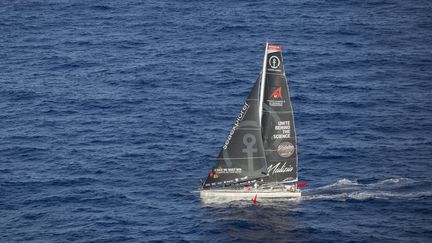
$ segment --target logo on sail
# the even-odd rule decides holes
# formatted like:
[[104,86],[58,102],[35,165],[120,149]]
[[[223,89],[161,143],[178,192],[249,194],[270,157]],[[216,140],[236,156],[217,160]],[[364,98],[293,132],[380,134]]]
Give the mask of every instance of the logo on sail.
[[269,65],[272,69],[276,69],[280,66],[280,62],[281,63],[279,58],[276,56],[271,56],[269,59]]
[[240,168],[223,168],[219,167],[215,169],[214,168],[214,173],[216,173],[219,177],[222,174],[237,174],[242,172],[242,169]]
[[220,173],[216,172],[217,169],[221,169],[221,166],[218,166],[216,169],[214,168],[210,170],[209,177],[213,179],[215,179],[219,177],[220,177]]
[[294,169],[291,165],[287,166],[286,163],[287,165],[286,161],[281,167],[281,163],[283,162],[278,162],[271,164],[268,168],[268,172],[271,176],[272,174],[285,173],[292,172]]
[[282,95],[282,86],[281,88],[280,86],[275,88],[267,100],[269,105],[275,107],[279,107],[283,106],[283,105],[285,101]]
[[246,115],[247,111],[248,111],[249,107],[248,103],[245,103],[241,111],[236,119],[232,128],[227,138],[223,147],[224,151],[225,150],[227,149],[230,142],[237,128],[240,124],[240,123]]
[[287,158],[291,156],[294,152],[294,148],[295,149],[293,144],[289,142],[283,142],[278,146],[277,151],[277,153],[282,157]]
[[269,44],[268,46],[268,50],[271,52],[277,52],[282,50],[282,47],[279,45],[275,45]]
[[282,95],[282,91],[281,87],[277,87],[270,96],[269,99],[279,100],[283,99]]
[[[288,120],[284,121],[277,121],[277,123],[274,127],[274,133],[271,138],[274,140],[283,139],[287,139],[291,138],[291,127],[290,122],[291,121]],[[293,152],[294,150],[294,145],[291,145],[293,144],[286,142],[282,142],[278,147],[278,152],[281,151],[282,153],[281,156],[284,157],[286,156],[289,157],[287,153],[292,149]],[[285,156],[282,155],[283,153]]]

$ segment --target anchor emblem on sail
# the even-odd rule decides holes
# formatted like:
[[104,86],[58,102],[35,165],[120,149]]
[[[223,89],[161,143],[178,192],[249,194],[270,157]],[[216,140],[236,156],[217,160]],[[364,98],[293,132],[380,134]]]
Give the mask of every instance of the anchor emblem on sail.
[[255,149],[254,146],[256,143],[256,137],[251,134],[245,134],[243,138],[243,142],[246,147],[246,148],[243,149],[242,152],[247,153],[248,161],[248,170],[250,171],[254,171],[254,165],[253,154],[257,152],[258,151],[256,147]]

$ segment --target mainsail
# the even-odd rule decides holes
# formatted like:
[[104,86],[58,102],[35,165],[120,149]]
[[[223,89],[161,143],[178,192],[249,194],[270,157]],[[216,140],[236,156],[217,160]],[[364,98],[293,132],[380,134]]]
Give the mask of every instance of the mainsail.
[[216,165],[211,170],[203,186],[205,188],[213,186],[218,186],[249,181],[267,176],[267,166],[265,157],[259,117],[259,92],[260,78],[258,78],[244,105],[234,123],[234,124],[218,157],[215,161]]
[[264,65],[265,71],[262,121],[262,136],[269,176],[266,180],[270,182],[289,182],[298,180],[298,170],[296,134],[295,134],[293,113],[289,93],[280,46],[276,45],[267,45],[266,56]]

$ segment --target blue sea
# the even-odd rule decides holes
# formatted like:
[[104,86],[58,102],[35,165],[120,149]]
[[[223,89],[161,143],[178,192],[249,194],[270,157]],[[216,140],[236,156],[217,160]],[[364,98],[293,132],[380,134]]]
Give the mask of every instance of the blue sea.
[[[111,242],[182,241],[219,242],[242,241],[277,242],[432,242],[432,2],[425,0],[366,0],[330,1],[315,0],[235,1],[167,1],[163,0],[81,1],[52,0],[8,1],[0,2],[0,242]],[[202,206],[196,190],[208,173],[211,160],[217,155],[260,70],[266,41],[282,45],[297,129],[300,181],[308,183],[300,202],[238,202]]]

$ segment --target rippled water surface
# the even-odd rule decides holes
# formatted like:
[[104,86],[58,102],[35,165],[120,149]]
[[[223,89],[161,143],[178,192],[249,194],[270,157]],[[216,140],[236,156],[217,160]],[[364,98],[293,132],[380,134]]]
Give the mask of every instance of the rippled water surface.
[[[152,240],[168,241],[226,241],[233,240],[284,241],[308,241],[431,242],[432,235],[432,4],[428,1],[182,1],[1,1],[0,9],[0,242],[132,242]],[[301,181],[308,182],[300,202],[247,202],[211,205],[201,205],[195,190],[208,172],[209,160],[218,153],[244,100],[260,71],[265,41],[282,44],[296,121]]]

